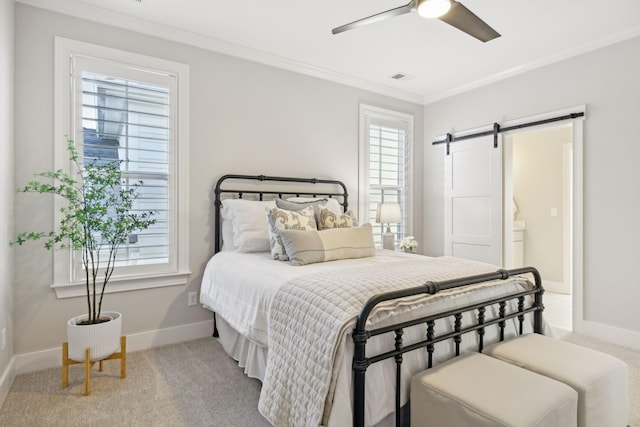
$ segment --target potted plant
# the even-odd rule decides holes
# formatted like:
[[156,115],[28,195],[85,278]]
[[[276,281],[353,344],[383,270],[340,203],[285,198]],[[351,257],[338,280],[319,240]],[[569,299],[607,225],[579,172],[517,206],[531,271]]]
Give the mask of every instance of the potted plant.
[[62,197],[67,202],[60,210],[60,220],[56,231],[44,232],[25,232],[18,234],[13,244],[21,245],[30,240],[43,241],[46,249],[70,249],[81,252],[85,283],[87,313],[70,319],[67,324],[70,360],[84,361],[86,348],[91,348],[91,362],[101,360],[115,353],[120,346],[121,326],[121,314],[116,312],[102,312],[102,304],[105,290],[116,266],[116,258],[119,248],[134,232],[144,230],[156,222],[153,211],[135,211],[134,203],[138,196],[137,191],[142,182],[126,185],[122,179],[119,160],[104,161],[99,159],[85,163],[81,162],[73,141],[67,137],[68,149],[72,169],[70,173],[60,170],[35,174],[36,178],[17,192],[51,194]]

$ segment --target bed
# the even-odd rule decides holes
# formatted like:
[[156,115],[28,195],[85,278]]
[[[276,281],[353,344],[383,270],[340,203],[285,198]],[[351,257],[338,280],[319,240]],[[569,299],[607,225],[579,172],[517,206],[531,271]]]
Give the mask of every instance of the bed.
[[481,351],[486,344],[527,332],[547,332],[542,317],[542,288],[538,272],[532,268],[505,271],[488,264],[449,257],[431,257],[374,248],[369,224],[358,224],[349,209],[347,187],[339,181],[265,176],[227,175],[220,178],[215,189],[215,254],[205,267],[199,301],[214,312],[214,331],[226,352],[237,361],[247,375],[263,381],[258,410],[275,426],[407,425],[409,377],[417,372],[466,351]]

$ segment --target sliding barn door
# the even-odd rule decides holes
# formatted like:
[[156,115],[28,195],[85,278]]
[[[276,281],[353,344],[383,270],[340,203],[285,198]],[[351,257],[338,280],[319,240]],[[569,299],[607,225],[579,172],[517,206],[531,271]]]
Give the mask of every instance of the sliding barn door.
[[494,139],[491,135],[452,143],[450,147],[450,153],[445,160],[445,187],[444,191],[445,205],[445,243],[444,254],[457,257],[481,261],[502,266],[502,143],[499,139],[498,148],[494,148]]

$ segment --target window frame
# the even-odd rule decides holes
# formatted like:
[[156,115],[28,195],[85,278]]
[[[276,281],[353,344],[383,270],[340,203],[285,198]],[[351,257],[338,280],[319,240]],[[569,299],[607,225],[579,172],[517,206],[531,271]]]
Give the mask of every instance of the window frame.
[[[150,76],[155,75],[169,77],[175,82],[176,93],[172,101],[175,105],[173,121],[175,128],[169,148],[170,185],[169,195],[170,199],[170,262],[163,265],[145,266],[129,274],[111,278],[105,292],[109,293],[186,284],[189,276],[189,234],[188,213],[182,207],[189,205],[189,174],[188,170],[189,146],[189,66],[184,64],[55,36],[55,77],[54,100],[56,108],[54,114],[54,159],[55,169],[70,170],[66,136],[76,139],[78,127],[82,129],[82,118],[75,113],[77,92],[75,88],[74,63],[77,58],[103,63],[106,73],[112,66],[129,68],[134,72],[143,72]],[[86,295],[85,281],[73,281],[72,250],[54,250],[54,280],[51,286],[59,299]],[[54,223],[59,223],[62,200],[54,198]]]
[[[369,128],[372,120],[386,122],[393,126],[401,125],[397,128],[404,128],[406,133],[405,137],[406,141],[405,154],[406,165],[405,170],[404,201],[403,224],[404,236],[412,235],[413,229],[413,174],[414,116],[410,114],[365,104],[360,104],[359,109],[359,223],[372,222],[369,216],[370,198],[370,141]],[[395,242],[396,248],[400,243],[396,237]]]

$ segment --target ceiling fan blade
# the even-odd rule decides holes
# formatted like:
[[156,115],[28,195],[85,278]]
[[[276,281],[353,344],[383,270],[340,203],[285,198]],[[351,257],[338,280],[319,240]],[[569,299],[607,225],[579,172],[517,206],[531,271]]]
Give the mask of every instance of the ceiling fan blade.
[[463,5],[457,1],[453,1],[449,11],[438,19],[470,35],[483,42],[486,42],[501,36],[501,35],[472,12]]
[[402,15],[410,12],[416,7],[413,0],[406,5],[402,6],[383,12],[346,24],[336,28],[332,29],[332,34],[336,34],[362,26],[363,26],[377,22],[396,16]]

